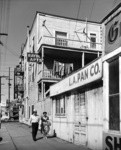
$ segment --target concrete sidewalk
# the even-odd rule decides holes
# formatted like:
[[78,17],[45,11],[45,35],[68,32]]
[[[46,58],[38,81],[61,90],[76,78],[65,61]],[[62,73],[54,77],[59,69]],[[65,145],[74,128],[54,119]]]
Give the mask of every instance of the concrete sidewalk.
[[36,142],[32,140],[31,130],[32,129],[27,126],[23,124],[17,123],[4,123],[2,126],[1,130],[0,128],[0,136],[4,138],[3,139],[0,143],[0,150],[90,150],[82,146],[78,146],[60,139],[55,137],[50,137],[47,139],[43,139],[41,134],[38,131],[37,140]]

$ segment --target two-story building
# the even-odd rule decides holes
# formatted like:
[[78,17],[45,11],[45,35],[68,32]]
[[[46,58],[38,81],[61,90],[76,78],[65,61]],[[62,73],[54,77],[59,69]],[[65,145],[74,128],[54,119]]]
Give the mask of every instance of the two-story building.
[[105,52],[106,54],[103,59],[103,73],[104,71],[103,80],[103,102],[104,100],[103,110],[104,114],[103,119],[103,149],[113,149],[118,150],[116,149],[121,149],[121,3],[115,7],[102,21],[105,27]]
[[[25,116],[26,120],[28,120],[34,108],[39,112],[37,113],[41,115],[43,111],[47,111],[51,117],[51,102],[49,97],[49,88],[52,84],[56,83],[62,79],[66,77],[73,72],[83,67],[100,56],[101,56],[103,52],[102,37],[102,28],[101,24],[95,22],[91,22],[83,20],[79,20],[53,15],[48,14],[39,12],[37,12],[31,28],[27,30],[27,38],[25,43],[23,52],[24,58],[24,90]],[[34,53],[38,54],[41,60],[41,63],[34,62],[27,62],[27,53]]]
[[[101,23],[92,22],[84,20],[77,20],[72,18],[68,18],[39,12],[37,12],[31,28],[27,27],[27,36],[26,41],[24,45],[23,51],[24,61],[24,103],[23,120],[20,120],[25,123],[29,123],[29,118],[35,108],[37,110],[39,115],[41,115],[43,111],[47,111],[51,121],[53,122],[51,128],[56,131],[58,137],[65,139],[65,140],[79,144],[87,145],[87,141],[91,142],[91,135],[98,130],[100,134],[102,130],[102,126],[100,123],[102,112],[99,111],[100,106],[102,106],[102,65],[100,56],[102,56],[104,52],[103,37],[103,29]],[[28,60],[28,53],[40,58],[39,64],[36,57],[34,63],[30,57]],[[99,123],[100,128],[93,128],[92,124],[95,119]],[[98,135],[92,140],[98,143],[95,138],[99,138],[103,137]],[[87,120],[90,120],[90,126],[87,127],[86,124]],[[50,86],[54,87],[53,93],[50,89]],[[88,109],[89,116],[86,114]],[[84,83],[82,85],[82,79]],[[91,108],[89,110],[87,106]],[[90,141],[86,138],[90,138]],[[88,100],[88,105],[86,104]],[[100,116],[98,120],[98,115]],[[55,86],[51,85],[55,84]],[[90,135],[89,137],[86,135]],[[91,132],[88,134],[86,133]]]
[[74,143],[84,145],[94,150],[116,150],[121,149],[121,95],[120,97],[121,91],[121,82],[120,84],[121,76],[121,30],[121,3],[113,9],[102,21],[102,26],[104,30],[103,39],[104,43],[104,56],[94,61],[82,68],[73,73],[59,82],[55,84],[50,87],[50,96],[52,99],[52,116],[53,128],[56,132],[58,137]]

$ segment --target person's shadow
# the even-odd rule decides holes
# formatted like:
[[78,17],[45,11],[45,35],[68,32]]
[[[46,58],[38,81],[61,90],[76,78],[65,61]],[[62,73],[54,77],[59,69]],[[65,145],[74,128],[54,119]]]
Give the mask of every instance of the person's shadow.
[[[56,137],[56,134],[52,135],[47,135],[47,138],[52,138]],[[43,135],[40,137],[36,138],[36,141],[40,140],[44,138]]]

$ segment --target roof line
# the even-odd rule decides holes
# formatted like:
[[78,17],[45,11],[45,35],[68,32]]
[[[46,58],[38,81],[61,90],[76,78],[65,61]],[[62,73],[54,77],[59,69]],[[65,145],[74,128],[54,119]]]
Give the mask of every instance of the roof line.
[[100,23],[102,23],[110,16],[120,7],[121,7],[121,3],[119,3],[115,8],[104,17]]
[[[57,15],[49,13],[38,11],[36,11],[36,15],[35,13],[34,19],[31,26],[30,31],[30,35],[31,33],[31,32],[34,22],[36,18],[37,14],[40,14],[44,16],[49,15],[55,17],[57,17],[71,20],[80,21],[86,21],[83,19],[79,19],[68,17]],[[93,23],[102,24],[100,22],[92,21],[88,21],[87,22]]]
[[[63,18],[72,20],[85,21],[84,19],[79,19],[68,17],[63,16],[59,15],[57,15],[49,13],[37,11],[37,13],[39,13],[45,16],[45,15],[49,15],[55,17]],[[96,23],[100,24],[100,22],[92,21],[86,21],[92,23]]]

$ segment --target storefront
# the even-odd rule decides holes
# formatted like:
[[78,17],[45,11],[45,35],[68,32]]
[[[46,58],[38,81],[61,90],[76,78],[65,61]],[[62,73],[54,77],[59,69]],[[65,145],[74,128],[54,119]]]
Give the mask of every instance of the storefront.
[[116,149],[120,148],[121,150],[121,121],[120,123],[121,117],[121,99],[120,95],[121,91],[121,55],[121,47],[114,51],[116,52],[112,52],[105,57],[104,58],[104,67],[103,65],[104,71],[104,84],[103,88],[104,94],[103,99],[104,97],[104,142],[103,140],[104,149]]
[[63,139],[74,143],[79,145],[83,145],[88,147],[92,149],[102,149],[103,129],[103,93],[102,72],[102,59],[100,58],[85,67],[79,70],[56,84],[51,86],[50,89],[50,96],[52,99],[52,105],[53,103],[52,112],[52,119],[53,129],[56,133],[58,137]]
[[106,54],[103,59],[103,92],[104,108],[104,117],[103,121],[104,126],[103,137],[103,149],[106,150],[121,150],[121,3],[108,14],[103,20],[103,21],[105,28],[105,52]]

